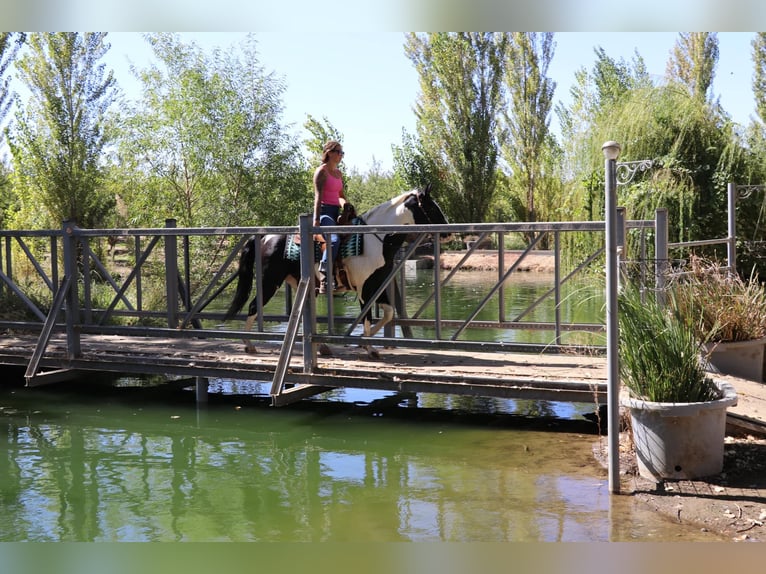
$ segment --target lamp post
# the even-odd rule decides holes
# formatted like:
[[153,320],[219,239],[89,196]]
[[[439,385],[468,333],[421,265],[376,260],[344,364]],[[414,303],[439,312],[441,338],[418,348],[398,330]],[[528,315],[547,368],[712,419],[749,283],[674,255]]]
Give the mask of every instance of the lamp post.
[[618,275],[617,254],[617,228],[616,191],[617,187],[616,164],[621,148],[617,142],[609,141],[602,145],[602,151],[605,157],[605,203],[606,247],[606,312],[607,352],[607,405],[608,449],[608,479],[610,493],[620,493],[619,474],[619,384],[618,361],[618,327],[617,304]]

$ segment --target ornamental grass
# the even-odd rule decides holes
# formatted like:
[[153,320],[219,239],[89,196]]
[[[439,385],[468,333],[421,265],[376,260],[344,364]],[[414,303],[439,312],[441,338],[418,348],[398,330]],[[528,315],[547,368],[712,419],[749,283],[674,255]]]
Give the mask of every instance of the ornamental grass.
[[672,281],[671,288],[674,293],[679,312],[683,318],[691,324],[698,338],[704,343],[730,342],[751,340],[766,337],[766,290],[755,275],[744,281],[739,275],[729,273],[727,269],[716,263],[698,258],[693,258],[690,262],[690,272],[682,275]]
[[628,389],[632,397],[652,402],[675,403],[705,402],[719,398],[719,392],[712,380],[706,373],[700,355],[701,343],[695,330],[680,316],[672,290],[668,295],[666,305],[659,305],[653,293],[643,294],[636,286],[628,285],[619,293],[618,302],[619,338],[618,342],[620,379]]

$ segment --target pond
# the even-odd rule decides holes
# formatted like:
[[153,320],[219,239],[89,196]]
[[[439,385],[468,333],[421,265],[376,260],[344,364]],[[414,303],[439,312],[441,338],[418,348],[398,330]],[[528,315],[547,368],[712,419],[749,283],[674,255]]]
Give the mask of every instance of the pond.
[[[195,406],[192,381],[168,381],[152,378],[85,379],[55,386],[26,389],[7,378],[0,389],[0,541],[81,541],[440,542],[712,540],[716,536],[668,521],[624,496],[609,495],[606,471],[597,464],[592,451],[599,438],[596,424],[586,419],[595,405],[425,394],[401,394],[341,389],[284,408],[269,407],[267,383],[211,379],[209,405]],[[508,291],[509,298],[535,297],[547,282],[526,280]],[[449,312],[471,298],[478,282],[462,281],[464,295],[451,286]],[[359,304],[341,299],[350,315]],[[418,289],[418,275],[407,289]]]

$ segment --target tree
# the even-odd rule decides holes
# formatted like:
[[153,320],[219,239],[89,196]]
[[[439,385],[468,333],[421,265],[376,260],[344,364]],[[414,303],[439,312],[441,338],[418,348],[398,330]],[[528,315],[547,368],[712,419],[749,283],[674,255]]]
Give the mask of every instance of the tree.
[[[216,49],[208,55],[194,43],[184,44],[175,34],[161,33],[146,36],[159,63],[134,72],[144,87],[141,101],[128,106],[121,122],[123,129],[119,157],[119,170],[126,177],[122,196],[129,205],[134,224],[161,225],[165,218],[174,217],[183,226],[295,225],[300,209],[311,204],[305,165],[296,140],[287,135],[281,124],[283,83],[260,67],[255,36],[249,35],[242,45],[241,51]],[[142,193],[132,193],[137,187]]]
[[502,64],[506,38],[503,34],[483,33],[441,33],[419,34],[412,33],[407,36],[404,50],[420,75],[420,93],[415,109],[419,142],[417,146],[425,157],[417,161],[427,170],[436,172],[443,186],[442,190],[444,207],[451,221],[480,222],[484,220],[494,195],[498,154],[497,136],[497,121],[502,100]]
[[0,35],[0,125],[10,109],[13,94],[10,85],[11,78],[6,74],[11,63],[14,62],[18,52],[26,38],[26,34],[22,33],[2,32]]
[[550,155],[545,154],[545,147],[553,144],[549,132],[550,113],[556,84],[546,74],[554,52],[553,33],[530,33],[522,32],[510,34],[505,62],[505,82],[510,101],[503,115],[506,138],[502,138],[502,153],[512,173],[512,179],[518,194],[524,197],[524,212],[515,214],[518,219],[533,222],[537,220],[535,196],[545,190],[544,177],[549,174],[553,166],[545,161]]
[[29,35],[29,52],[17,61],[20,77],[32,94],[25,110],[18,110],[15,129],[9,133],[9,142],[14,164],[15,188],[21,199],[22,208],[18,215],[28,223],[40,225],[60,225],[62,219],[71,219],[84,226],[96,228],[113,205],[113,199],[103,189],[103,169],[100,163],[102,152],[109,141],[105,115],[115,96],[115,82],[111,71],[107,72],[100,60],[109,48],[104,33],[35,33]]
[[[581,68],[575,72],[576,82],[570,90],[572,103],[566,108],[559,104],[556,109],[561,129],[562,169],[566,192],[561,194],[559,210],[563,218],[573,220],[594,220],[603,218],[603,157],[601,146],[605,141],[615,139],[617,132],[611,129],[610,117],[634,91],[650,89],[652,85],[643,58],[636,52],[631,61],[617,60],[609,56],[602,47],[594,49],[596,60],[591,71]],[[598,142],[605,132],[594,133],[595,126],[606,126],[607,138]]]
[[712,32],[695,32],[693,33],[680,33],[667,64],[666,73],[669,79],[686,86],[691,96],[702,101],[706,101],[712,86],[719,55],[717,34]]
[[761,32],[756,34],[751,45],[753,49],[752,53],[754,65],[753,85],[753,89],[758,115],[762,123],[766,124],[766,33]]

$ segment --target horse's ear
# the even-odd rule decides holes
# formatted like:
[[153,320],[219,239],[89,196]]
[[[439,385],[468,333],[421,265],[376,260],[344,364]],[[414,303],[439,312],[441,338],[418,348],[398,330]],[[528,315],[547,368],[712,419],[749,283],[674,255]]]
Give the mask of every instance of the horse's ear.
[[430,181],[429,183],[427,183],[423,191],[424,196],[427,197],[430,195],[432,184]]

